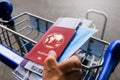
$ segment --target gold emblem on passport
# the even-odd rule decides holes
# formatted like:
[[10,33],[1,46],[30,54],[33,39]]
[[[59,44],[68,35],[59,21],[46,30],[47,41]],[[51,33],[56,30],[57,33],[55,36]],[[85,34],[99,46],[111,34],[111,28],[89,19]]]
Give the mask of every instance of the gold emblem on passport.
[[64,41],[64,36],[62,34],[58,33],[53,33],[49,35],[48,35],[44,41],[43,44],[46,48],[56,48],[60,46]]

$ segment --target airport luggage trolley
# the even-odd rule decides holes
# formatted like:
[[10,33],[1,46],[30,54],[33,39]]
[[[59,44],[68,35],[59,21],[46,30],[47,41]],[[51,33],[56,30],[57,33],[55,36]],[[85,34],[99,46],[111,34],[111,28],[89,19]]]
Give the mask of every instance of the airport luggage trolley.
[[[27,12],[25,12],[18,15],[7,21],[1,19],[0,22],[0,49],[4,49],[7,51],[5,52],[2,50],[1,50],[0,54],[0,58],[2,62],[13,69],[15,69],[20,63],[24,58],[24,55],[29,52],[32,48],[37,42],[36,42],[49,28],[54,22],[43,18]],[[116,47],[115,44],[119,44],[119,41],[115,41],[109,45],[110,44],[106,41],[102,40],[104,35],[107,19],[106,14],[105,14],[102,12],[95,10],[92,9],[87,12],[86,18],[88,19],[88,14],[91,13],[96,13],[104,16],[105,18],[105,22],[103,27],[103,31],[100,39],[93,37],[92,37],[86,41],[82,47],[81,46],[77,52],[79,57],[81,58],[83,70],[83,76],[82,80],[101,80],[108,79],[112,71],[108,73],[108,77],[107,75],[105,79],[103,76],[104,73],[105,75],[105,71],[101,68],[105,67],[105,63],[109,62],[109,60],[106,60],[106,56],[107,57],[111,54],[108,54],[110,49],[114,46]],[[115,65],[109,69],[114,70],[115,66],[117,65],[119,61],[115,62]],[[107,46],[109,49],[106,51]],[[13,25],[11,25],[11,21]],[[115,60],[110,60],[113,61]],[[117,47],[119,47],[118,45]],[[102,72],[103,70],[103,74]]]

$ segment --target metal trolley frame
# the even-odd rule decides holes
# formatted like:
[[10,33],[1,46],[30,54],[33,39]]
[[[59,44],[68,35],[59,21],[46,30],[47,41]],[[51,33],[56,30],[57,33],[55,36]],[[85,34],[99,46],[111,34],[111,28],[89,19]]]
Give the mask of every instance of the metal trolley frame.
[[[14,52],[19,56],[19,55],[23,57],[20,58],[23,58],[26,53],[28,53],[37,42],[37,41],[49,28],[54,22],[43,18],[27,12],[24,12],[12,18],[11,20],[7,21],[0,20],[0,44],[1,44]],[[107,15],[102,12],[101,12],[94,10],[89,10],[86,16],[88,20],[88,14],[94,12],[92,13],[102,14],[105,18],[105,22],[103,27],[103,31],[100,39],[93,37],[92,37],[78,50],[78,54],[81,58],[83,69],[83,80],[90,80],[91,76],[92,78],[92,80],[95,79],[97,79],[97,75],[98,76],[102,66],[103,66],[104,54],[109,44],[107,41],[102,40],[104,35],[107,19]],[[21,61],[17,62],[13,60],[12,59],[12,64],[15,64],[13,63],[14,61],[17,65],[12,66],[8,63],[11,63],[11,62],[9,59],[8,62],[4,62],[5,57],[4,59],[0,61],[2,61],[13,69],[14,69],[18,66]],[[10,26],[9,23],[10,21],[14,21],[15,22],[14,26]],[[13,29],[10,29],[11,28]]]

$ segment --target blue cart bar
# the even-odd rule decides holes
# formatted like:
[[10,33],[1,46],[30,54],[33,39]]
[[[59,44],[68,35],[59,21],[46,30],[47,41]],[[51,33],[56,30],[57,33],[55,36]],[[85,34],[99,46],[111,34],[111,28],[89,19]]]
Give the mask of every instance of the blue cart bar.
[[8,66],[13,69],[15,69],[21,62],[24,58],[17,54],[17,52],[11,50],[7,47],[0,44],[0,60]]

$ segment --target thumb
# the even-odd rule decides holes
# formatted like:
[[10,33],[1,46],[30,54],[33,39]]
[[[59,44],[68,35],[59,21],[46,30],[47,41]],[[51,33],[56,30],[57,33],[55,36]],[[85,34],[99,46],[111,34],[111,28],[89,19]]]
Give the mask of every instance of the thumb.
[[55,51],[54,50],[50,50],[48,54],[48,57],[46,58],[52,58],[56,60],[57,56]]
[[54,50],[50,50],[52,51],[49,51],[48,56],[45,60],[44,63],[44,69],[46,67],[47,68],[51,68],[53,66],[57,65],[57,61],[56,60],[57,56],[55,51]]

